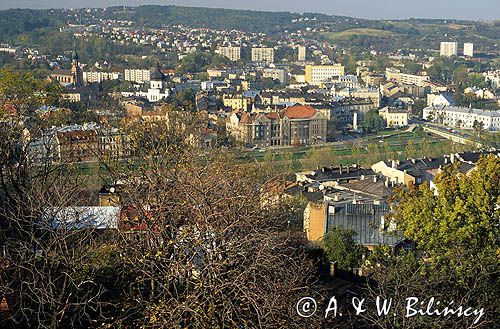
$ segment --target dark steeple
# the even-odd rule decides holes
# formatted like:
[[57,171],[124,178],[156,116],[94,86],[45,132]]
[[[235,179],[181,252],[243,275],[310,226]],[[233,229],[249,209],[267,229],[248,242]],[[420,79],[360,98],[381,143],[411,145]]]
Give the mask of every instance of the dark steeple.
[[72,55],[71,59],[74,61],[76,60],[77,62],[79,59],[79,58],[78,54],[76,50],[76,41],[74,38],[73,42],[73,46]]
[[161,71],[160,63],[158,61],[157,64],[157,68],[152,72],[150,76],[150,80],[159,81],[163,81],[165,77],[164,78],[164,74]]
[[83,83],[83,74],[80,68],[79,62],[79,58],[78,54],[76,50],[76,43],[74,38],[73,42],[72,61],[72,66],[71,71],[73,78],[73,83],[76,87],[80,87]]

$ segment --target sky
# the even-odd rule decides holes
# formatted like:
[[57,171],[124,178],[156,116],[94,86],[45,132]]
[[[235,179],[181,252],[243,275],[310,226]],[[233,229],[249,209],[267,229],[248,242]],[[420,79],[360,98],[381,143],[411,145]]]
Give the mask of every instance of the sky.
[[104,7],[116,5],[132,5],[155,4],[189,6],[244,9],[267,11],[313,12],[376,19],[433,18],[452,18],[474,20],[500,20],[500,0],[371,0],[209,0],[89,0],[0,0],[0,9],[15,8],[70,8],[93,7]]

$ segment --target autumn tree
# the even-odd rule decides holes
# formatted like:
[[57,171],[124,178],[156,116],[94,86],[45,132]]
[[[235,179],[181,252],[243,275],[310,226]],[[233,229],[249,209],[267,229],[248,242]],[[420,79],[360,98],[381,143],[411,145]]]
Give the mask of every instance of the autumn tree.
[[356,234],[354,231],[340,228],[335,228],[326,234],[325,233],[324,242],[325,253],[327,258],[330,262],[337,262],[340,269],[350,270],[361,265],[362,257],[365,251],[363,247],[357,244],[354,238]]
[[2,325],[6,327],[17,324],[21,327],[55,328],[60,327],[88,327],[96,319],[101,319],[104,302],[101,297],[106,288],[97,282],[98,267],[88,267],[94,260],[96,248],[92,248],[98,239],[93,229],[84,225],[79,229],[64,224],[71,221],[68,216],[58,214],[62,208],[90,203],[90,197],[86,188],[86,180],[77,166],[66,163],[55,163],[49,158],[34,161],[33,142],[40,137],[47,122],[36,113],[41,105],[53,106],[58,105],[58,88],[33,79],[30,75],[22,75],[0,70],[0,108],[9,110],[2,113],[2,128],[0,132],[0,214],[0,244],[3,249],[0,272],[0,291],[10,307],[10,316]]
[[423,317],[410,322],[398,313],[397,317],[378,320],[368,317],[367,322],[382,328],[404,327],[409,328],[432,328],[436,327],[457,328],[469,327],[488,328],[494,326],[498,318],[500,306],[496,297],[500,291],[499,270],[499,258],[500,214],[498,204],[500,197],[500,159],[491,155],[480,159],[472,173],[466,175],[459,173],[458,165],[447,166],[435,180],[436,190],[432,189],[426,184],[401,190],[393,196],[393,218],[406,237],[414,242],[424,257],[418,258],[404,254],[398,255],[388,252],[377,253],[372,260],[375,283],[368,285],[367,293],[372,303],[377,295],[403,300],[409,296],[416,296],[422,301],[428,301],[430,297],[434,297],[442,303],[449,303],[452,299],[456,307],[460,306],[478,308],[484,308],[484,315],[479,323],[473,324],[475,318],[439,317]]
[[352,145],[351,150],[351,154],[353,161],[357,162],[355,163],[360,163],[361,161],[361,149],[359,144],[356,143]]
[[315,169],[318,167],[325,167],[334,166],[337,161],[334,149],[330,147],[312,147],[305,155],[302,161],[305,169]]
[[[273,207],[263,207],[260,193],[263,182],[261,172],[249,166],[236,166],[226,153],[215,152],[200,159],[194,129],[180,129],[194,120],[187,115],[167,121],[136,125],[134,134],[139,142],[133,152],[142,161],[110,169],[111,180],[121,182],[119,197],[121,206],[126,209],[125,223],[132,233],[136,226],[138,238],[132,239],[124,234],[120,252],[125,256],[125,266],[132,273],[129,291],[125,292],[128,302],[116,306],[120,310],[113,321],[107,323],[113,326],[180,327],[204,328],[209,327],[303,327],[304,321],[294,320],[293,304],[297,295],[318,294],[312,289],[318,286],[313,271],[313,263],[306,253],[300,228],[295,226],[297,214],[302,213],[300,205],[280,202]],[[136,314],[129,318],[127,314]]]
[[414,140],[409,140],[405,147],[405,152],[407,157],[410,158],[414,158],[417,156],[417,152],[415,144],[413,141]]
[[365,128],[370,131],[378,131],[383,130],[384,126],[385,128],[385,123],[383,119],[379,114],[378,110],[374,109],[372,109],[367,112],[365,116]]

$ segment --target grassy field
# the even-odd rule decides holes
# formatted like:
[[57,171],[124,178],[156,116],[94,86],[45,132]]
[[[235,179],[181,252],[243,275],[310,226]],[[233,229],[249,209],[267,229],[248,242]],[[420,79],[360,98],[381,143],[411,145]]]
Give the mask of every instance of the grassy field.
[[[238,156],[239,161],[243,163],[248,162],[262,162],[266,161],[287,162],[294,171],[315,169],[319,165],[346,165],[357,163],[362,165],[369,166],[377,161],[392,159],[404,159],[408,158],[407,149],[408,142],[413,141],[415,153],[414,157],[420,157],[422,154],[423,140],[426,139],[429,143],[428,147],[432,150],[430,154],[426,154],[426,156],[439,156],[451,152],[454,147],[459,149],[464,146],[458,145],[453,146],[452,142],[435,135],[418,133],[386,131],[376,135],[368,136],[368,138],[358,139],[354,141],[350,141],[340,144],[331,144],[323,146],[311,147],[301,147],[282,149],[240,152]],[[374,157],[373,155],[369,156],[369,144],[372,148],[377,145],[376,149],[378,154]],[[359,145],[359,156],[353,155],[353,144]]]
[[351,29],[339,32],[325,32],[321,34],[329,40],[334,42],[339,41],[349,40],[355,36],[363,36],[379,38],[388,38],[398,35],[392,32],[383,30],[366,28],[358,28],[356,29]]
[[[408,158],[407,146],[410,141],[414,143],[415,158],[422,155],[423,140],[425,139],[429,142],[432,153],[425,156],[438,156],[452,151],[453,145],[450,141],[438,136],[421,132],[411,132],[389,130],[352,140],[313,147],[309,146],[259,150],[230,150],[237,164],[243,164],[274,162],[278,164],[286,164],[290,172],[315,169],[319,165],[326,165],[335,166],[340,165],[360,164],[368,167],[376,161],[394,159],[404,159]],[[98,189],[103,184],[107,169],[102,165],[96,162],[88,162],[75,165],[90,189]],[[357,156],[353,155],[354,144],[358,146],[359,152]],[[369,154],[369,148],[373,149],[376,145],[377,155]]]

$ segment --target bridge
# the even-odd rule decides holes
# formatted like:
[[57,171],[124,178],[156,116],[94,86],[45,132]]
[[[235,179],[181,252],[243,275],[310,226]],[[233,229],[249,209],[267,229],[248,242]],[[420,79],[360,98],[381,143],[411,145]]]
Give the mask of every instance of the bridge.
[[482,148],[482,144],[478,142],[475,142],[467,138],[456,133],[449,132],[429,125],[423,124],[425,125],[422,125],[423,130],[450,140],[455,143],[457,143],[467,145],[471,145],[469,144],[475,145],[479,148]]

